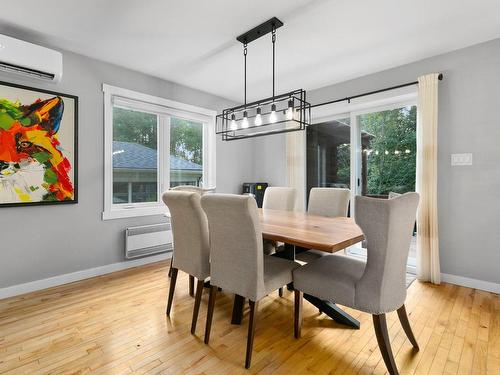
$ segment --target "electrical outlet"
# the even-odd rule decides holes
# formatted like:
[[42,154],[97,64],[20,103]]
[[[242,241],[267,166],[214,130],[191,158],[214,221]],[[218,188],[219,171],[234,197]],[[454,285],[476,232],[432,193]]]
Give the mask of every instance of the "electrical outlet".
[[462,154],[451,154],[451,165],[454,166],[468,166],[472,165],[472,153],[464,153]]

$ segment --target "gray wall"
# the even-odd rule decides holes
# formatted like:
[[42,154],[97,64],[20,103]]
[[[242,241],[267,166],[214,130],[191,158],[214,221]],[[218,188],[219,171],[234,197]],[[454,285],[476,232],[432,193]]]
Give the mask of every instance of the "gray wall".
[[[500,40],[489,42],[361,78],[309,92],[310,101],[314,103],[415,80],[418,75],[433,72],[443,72],[445,77],[440,86],[439,160],[439,204],[441,260],[442,272],[499,283],[500,203],[500,157],[498,152],[500,136],[497,109],[500,102]],[[103,105],[101,87],[102,82],[217,110],[233,104],[205,93],[71,53],[64,53],[64,78],[60,84],[55,85],[20,79],[0,73],[0,80],[18,83],[76,95],[80,97],[79,136],[79,204],[61,206],[0,208],[0,288],[85,269],[123,261],[123,231],[125,227],[160,222],[163,218],[156,216],[106,221],[101,220],[103,205]],[[217,189],[222,192],[238,192],[242,181],[267,181],[274,185],[286,184],[285,138],[281,136],[270,136],[247,141],[217,142]],[[470,167],[450,167],[450,153],[473,152],[474,165]]]
[[[57,85],[24,79],[18,79],[13,75],[0,74],[0,80],[62,92],[79,96],[79,204],[63,206],[0,208],[0,288],[117,262],[124,261],[124,227],[156,223],[162,220],[161,216],[102,221],[101,216],[103,209],[103,106],[102,82],[182,102],[217,110],[233,104],[211,95],[68,52],[64,54],[64,73],[62,82]],[[217,141],[217,189],[221,192],[238,192],[242,181],[253,179],[254,166],[252,157],[253,147],[251,142],[224,142]]]
[[[498,110],[500,103],[500,39],[492,41],[342,83],[329,86],[308,92],[308,97],[312,104],[413,81],[420,75],[433,72],[443,72],[444,78],[439,87],[438,186],[441,272],[487,281],[500,283],[500,118]],[[267,159],[256,164],[255,176],[259,179],[272,181],[276,185],[286,184],[286,174],[280,173],[286,166],[284,136],[274,136],[254,141],[255,154]],[[466,167],[450,167],[450,153],[473,153],[473,165]]]
[[270,186],[286,186],[287,177],[286,168],[286,138],[282,133],[281,135],[263,136],[265,137],[254,138],[254,148],[255,168],[254,175],[257,182],[266,182],[270,184]]

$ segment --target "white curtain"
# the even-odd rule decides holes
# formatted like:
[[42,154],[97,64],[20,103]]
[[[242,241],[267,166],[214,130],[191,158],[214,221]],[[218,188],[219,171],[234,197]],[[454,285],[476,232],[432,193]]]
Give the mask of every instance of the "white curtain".
[[286,133],[286,154],[287,178],[288,186],[296,189],[297,191],[295,209],[297,211],[305,211],[305,192],[306,178],[305,173],[306,169],[305,166],[306,158],[305,154],[306,146],[306,131],[296,131],[294,132]]
[[424,281],[429,281],[435,284],[440,284],[440,272],[438,226],[437,197],[437,154],[438,102],[438,74],[434,73],[419,77],[418,82],[417,127],[417,141],[416,190],[420,195],[420,200],[417,217],[417,279]]

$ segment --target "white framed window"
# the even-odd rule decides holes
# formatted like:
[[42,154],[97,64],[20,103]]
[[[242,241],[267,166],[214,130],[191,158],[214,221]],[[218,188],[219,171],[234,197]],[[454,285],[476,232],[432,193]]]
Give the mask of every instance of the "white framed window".
[[104,100],[104,162],[105,168],[103,220],[140,216],[164,214],[168,211],[161,199],[161,194],[170,188],[179,185],[189,185],[215,188],[215,111],[169,100],[121,88],[103,84]]

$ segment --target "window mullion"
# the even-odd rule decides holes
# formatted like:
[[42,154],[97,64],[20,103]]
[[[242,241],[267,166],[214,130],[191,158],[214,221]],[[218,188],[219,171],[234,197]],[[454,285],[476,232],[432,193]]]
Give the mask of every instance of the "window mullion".
[[160,163],[159,177],[161,180],[161,185],[160,189],[164,192],[170,188],[170,116],[163,114],[160,117],[160,151],[159,153],[161,162]]

